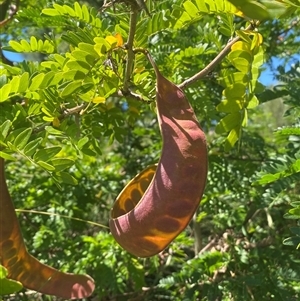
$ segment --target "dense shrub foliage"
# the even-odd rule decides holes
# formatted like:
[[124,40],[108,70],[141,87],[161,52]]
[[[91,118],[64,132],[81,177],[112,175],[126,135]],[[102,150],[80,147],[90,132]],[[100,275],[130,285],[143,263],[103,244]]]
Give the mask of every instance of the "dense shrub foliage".
[[[299,0],[271,1],[176,0],[154,1],[126,1],[22,1],[4,0],[0,2],[1,34],[0,103],[0,156],[6,159],[6,173],[8,186],[15,205],[26,245],[31,254],[43,262],[60,270],[91,275],[95,280],[96,288],[90,300],[246,300],[300,300],[299,248],[300,244],[300,127]],[[114,200],[128,181],[144,168],[158,161],[162,145],[155,110],[155,74],[144,55],[145,50],[149,51],[164,75],[184,89],[207,136],[209,159],[209,171],[206,189],[197,213],[187,228],[159,255],[144,259],[138,258],[123,250],[114,240],[109,231],[108,222]],[[56,300],[24,289],[12,295],[0,290],[4,300]],[[265,84],[264,67],[272,70],[273,84]],[[7,281],[5,270],[1,268],[0,281]],[[12,293],[21,288],[13,283]],[[209,65],[215,57],[219,58],[215,64]]]

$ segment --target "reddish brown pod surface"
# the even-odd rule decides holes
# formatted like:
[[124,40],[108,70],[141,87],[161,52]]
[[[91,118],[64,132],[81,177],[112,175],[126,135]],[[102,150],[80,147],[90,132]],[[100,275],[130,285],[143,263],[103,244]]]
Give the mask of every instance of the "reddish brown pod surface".
[[61,272],[40,262],[35,258],[29,254],[25,246],[13,204],[7,186],[4,173],[4,160],[0,157],[0,264],[4,266],[8,271],[8,278],[21,282],[24,287],[40,292],[44,294],[53,295],[66,299],[76,299],[88,297],[94,291],[94,282],[92,278],[86,275],[79,275]]
[[155,173],[153,169],[146,169],[137,176],[126,186],[118,197],[111,212],[110,229],[117,242],[126,250],[139,257],[148,257],[156,254],[163,250],[175,237],[185,229],[199,205],[206,184],[207,172],[207,151],[205,135],[201,129],[193,110],[182,90],[161,75],[150,56],[148,56],[155,70],[157,79],[157,91],[156,96],[158,120],[162,134],[163,144],[161,157]]

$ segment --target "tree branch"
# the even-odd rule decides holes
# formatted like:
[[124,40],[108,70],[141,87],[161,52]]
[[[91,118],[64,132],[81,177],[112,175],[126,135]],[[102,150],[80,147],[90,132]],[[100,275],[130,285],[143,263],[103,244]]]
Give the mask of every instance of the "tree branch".
[[147,100],[145,99],[140,95],[129,90],[125,91],[120,90],[117,92],[117,96],[120,97],[130,98],[138,101],[146,103],[150,103],[152,102],[151,100]]
[[0,28],[4,26],[10,21],[12,20],[14,16],[17,12],[19,7],[20,1],[21,0],[17,0],[15,5],[13,7],[11,4],[12,9],[13,8],[8,17],[0,22]]
[[127,60],[125,70],[124,83],[124,87],[123,89],[125,93],[129,90],[130,77],[131,77],[134,61],[135,53],[134,55],[133,48],[133,43],[136,30],[136,28],[138,12],[132,8],[130,15],[130,26],[128,38],[126,45],[127,51]]
[[72,115],[76,114],[83,110],[87,105],[85,103],[83,104],[82,104],[72,108],[64,110],[63,113],[57,118],[60,120],[64,119],[69,116]]
[[[231,48],[233,44],[240,40],[240,39],[239,35],[233,39],[228,42],[228,43],[220,53],[205,67],[198,73],[178,85],[179,88],[184,89],[189,85],[197,81],[198,80],[203,78],[213,70],[223,59],[230,51]],[[248,25],[245,30],[248,30],[253,29],[253,24]]]

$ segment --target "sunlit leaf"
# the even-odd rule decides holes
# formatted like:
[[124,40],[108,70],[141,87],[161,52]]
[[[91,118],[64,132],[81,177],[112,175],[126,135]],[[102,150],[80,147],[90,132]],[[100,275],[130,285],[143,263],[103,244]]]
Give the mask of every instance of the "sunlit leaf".
[[33,78],[29,87],[30,90],[32,91],[36,91],[40,86],[44,79],[45,75],[44,73],[40,73],[38,74],[34,77]]
[[198,10],[196,6],[190,1],[187,1],[183,3],[183,5],[188,14],[192,17],[193,17],[197,16],[197,12]]
[[18,91],[16,92],[21,93],[22,93],[26,91],[28,87],[29,81],[29,74],[30,73],[27,72],[23,73],[20,79],[19,88],[18,86]]
[[257,107],[259,105],[259,101],[257,97],[254,95],[252,95],[251,99],[248,101],[247,108],[250,109]]
[[246,87],[244,84],[240,83],[234,83],[234,84],[227,87],[225,88],[227,89],[223,90],[223,95],[228,99],[243,99],[245,95],[246,91]]
[[17,52],[22,52],[24,51],[23,46],[19,43],[13,40],[11,40],[10,39],[9,44],[12,48],[14,50]]
[[68,96],[80,89],[82,85],[82,81],[80,80],[76,80],[78,81],[74,81],[70,82],[63,90],[62,89],[61,96],[64,97]]
[[9,83],[5,84],[5,85],[1,87],[0,91],[1,99],[0,97],[0,102],[3,102],[8,99],[12,87],[10,83]]
[[235,112],[240,110],[243,108],[243,104],[241,100],[237,99],[229,99],[231,100],[226,99],[224,100],[222,100],[220,104],[216,107],[217,110],[221,112],[228,112],[226,113]]
[[229,114],[220,120],[221,121],[217,124],[216,129],[215,128],[216,133],[221,134],[228,132],[232,129],[236,127],[240,124],[242,120],[241,119],[242,116],[240,112],[234,112],[230,114]]
[[23,287],[21,283],[17,281],[9,279],[4,278],[0,278],[0,296],[2,295],[6,295],[15,293],[21,290]]
[[64,134],[63,132],[53,128],[54,127],[48,126],[46,126],[45,129],[49,134],[60,136],[63,136]]
[[243,12],[243,14],[252,19],[258,20],[262,20],[270,18],[270,16],[266,7],[260,3],[256,1],[250,1],[232,0],[227,0],[236,6],[239,10]]
[[37,164],[39,165],[43,168],[49,171],[54,171],[55,169],[52,165],[43,161],[38,161]]
[[14,76],[11,81],[10,84],[11,86],[10,93],[16,93],[18,90],[20,82],[20,76]]
[[6,160],[15,161],[16,161],[16,158],[11,155],[10,154],[3,151],[0,151],[0,157]]
[[98,103],[96,104],[101,103],[105,103],[106,99],[107,98],[103,97],[98,96],[98,97],[93,98],[92,102],[94,103]]
[[46,15],[53,16],[57,16],[61,15],[56,9],[50,8],[44,8],[43,10],[42,8],[42,13]]
[[89,141],[89,138],[88,137],[84,137],[82,138],[78,141],[77,145],[79,149],[82,149],[85,144]]

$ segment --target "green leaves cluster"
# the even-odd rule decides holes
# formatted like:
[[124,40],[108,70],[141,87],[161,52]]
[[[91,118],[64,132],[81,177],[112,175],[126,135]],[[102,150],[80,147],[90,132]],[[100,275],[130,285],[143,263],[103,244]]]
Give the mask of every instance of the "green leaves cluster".
[[32,52],[46,53],[48,54],[53,53],[55,48],[51,41],[47,40],[44,41],[40,39],[38,40],[33,36],[30,37],[30,42],[25,41],[27,40],[22,40],[19,42],[13,40],[9,41],[9,43],[10,47],[4,47],[3,49],[10,51],[23,52],[23,53]]
[[70,159],[61,157],[56,157],[62,150],[62,146],[42,147],[43,137],[34,137],[32,128],[21,128],[10,131],[12,124],[8,119],[0,127],[0,131],[1,135],[0,140],[1,147],[7,147],[2,151],[0,151],[0,156],[7,160],[17,160],[10,153],[17,153],[24,157],[33,163],[37,165],[52,175],[54,180],[58,183],[62,182],[73,185],[77,184],[77,180],[70,174],[64,171],[69,168],[74,164],[74,161]]
[[82,21],[88,24],[89,26],[101,28],[101,22],[99,18],[97,18],[96,14],[97,14],[96,10],[92,8],[90,10],[85,4],[81,5],[77,2],[74,2],[74,8],[68,5],[60,5],[56,3],[53,3],[53,8],[44,8],[42,11],[43,14],[49,16],[63,16],[67,18],[71,17],[74,21]]
[[[296,19],[283,19],[299,9],[299,0],[271,1],[254,1],[186,0],[162,1],[146,0],[152,18],[143,12],[139,12],[133,48],[141,47],[150,51],[163,74],[178,84],[206,67],[232,38],[240,38],[223,61],[206,77],[185,90],[206,133],[209,146],[209,176],[205,195],[195,221],[159,256],[143,260],[132,257],[118,246],[105,228],[96,228],[95,224],[107,225],[111,206],[116,196],[137,171],[156,161],[160,157],[161,143],[155,115],[148,103],[153,101],[155,94],[155,81],[152,70],[142,54],[135,53],[134,65],[128,85],[130,94],[123,93],[124,76],[128,54],[126,42],[130,30],[127,1],[115,1],[113,6],[104,10],[90,8],[89,1],[84,4],[54,1],[50,6],[43,1],[37,6],[25,1],[7,32],[13,39],[5,49],[26,54],[26,58],[37,57],[37,53],[43,54],[42,62],[26,61],[13,65],[1,63],[0,76],[0,156],[15,162],[5,164],[16,208],[45,212],[48,216],[27,211],[20,220],[27,245],[47,263],[63,270],[90,274],[97,282],[96,298],[132,298],[148,300],[242,300],[299,299],[299,270],[297,261],[299,240],[299,126],[296,122],[272,132],[277,126],[269,125],[268,112],[260,113],[261,107],[258,102],[272,103],[274,99],[284,98],[291,120],[299,120],[299,65],[295,64],[290,72],[282,67],[278,71],[278,83],[274,89],[265,89],[259,81],[261,66],[273,49],[287,57],[298,45],[292,38],[298,36],[298,28],[289,29]],[[244,30],[251,23],[257,26],[249,17],[263,21],[256,30]],[[233,147],[243,137],[238,153]],[[95,221],[93,226],[78,221]],[[275,16],[281,19],[263,22]],[[282,247],[283,241],[292,248]],[[53,182],[73,185],[53,185]],[[43,28],[48,28],[43,39]]]
[[227,0],[236,6],[243,14],[249,18],[257,20],[263,20],[276,18],[292,14],[297,10],[297,6],[300,7],[295,3],[290,2],[292,1],[275,1],[263,0],[259,1],[251,0]]
[[175,28],[178,28],[196,21],[202,18],[206,14],[221,14],[220,18],[224,18],[224,14],[233,14],[238,16],[245,17],[255,20],[263,20],[276,18],[292,14],[300,7],[296,4],[289,1],[271,1],[265,0],[261,1],[249,0],[207,0],[203,1],[199,0],[186,0],[183,4],[183,8],[180,8],[181,12],[181,16],[177,21]]
[[242,40],[235,43],[231,48],[228,59],[231,64],[238,71],[223,71],[220,82],[225,88],[222,93],[223,97],[222,101],[217,107],[218,112],[227,113],[229,114],[222,118],[216,127],[216,132],[219,134],[230,132],[225,140],[225,150],[228,150],[233,147],[240,137],[242,132],[242,127],[246,126],[248,118],[248,110],[256,107],[259,103],[258,99],[256,95],[262,92],[265,87],[259,82],[260,68],[264,61],[263,55],[262,42],[262,36],[258,33],[254,33],[251,40],[247,32],[243,31],[238,32]]
[[[47,98],[54,104],[59,104],[57,97],[63,99],[73,94],[77,93],[84,100],[88,102],[92,101],[94,97],[101,95],[105,98],[115,92],[118,85],[118,77],[111,71],[106,70],[103,66],[105,59],[105,54],[109,51],[118,43],[114,36],[106,39],[100,38],[91,39],[91,44],[80,42],[78,46],[72,52],[65,55],[53,54],[50,61],[42,62],[39,72],[35,72],[31,74],[23,69],[30,69],[30,64],[24,63],[24,68],[11,68],[6,65],[2,65],[6,68],[2,70],[3,82],[7,81],[0,89],[2,103],[3,102],[13,97],[23,95],[27,98],[42,100]],[[48,116],[58,117],[55,113],[58,109],[43,107]],[[99,81],[103,81],[102,90],[98,85]],[[12,79],[9,82],[9,75],[13,75]],[[57,90],[52,92],[52,88],[57,87]],[[72,39],[73,44],[77,43]],[[21,75],[15,75],[16,73]]]

